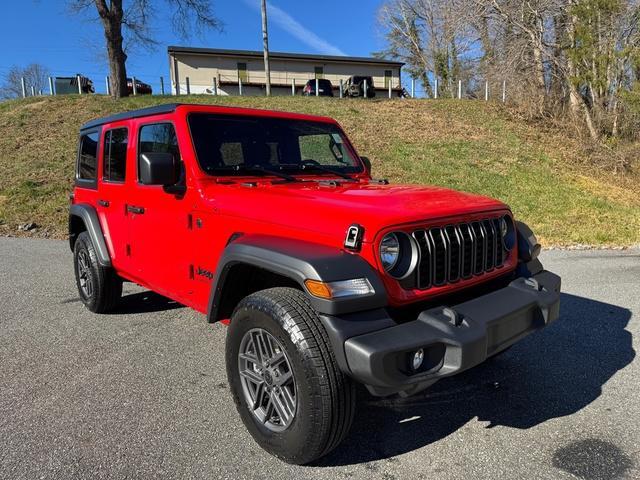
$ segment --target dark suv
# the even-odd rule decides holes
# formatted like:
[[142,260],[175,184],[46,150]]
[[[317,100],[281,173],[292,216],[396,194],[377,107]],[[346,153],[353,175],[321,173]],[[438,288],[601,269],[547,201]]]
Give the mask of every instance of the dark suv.
[[316,96],[316,80],[318,84],[318,96],[326,96],[333,97],[333,86],[329,80],[325,79],[310,79],[305,85],[302,92],[304,96]]
[[362,97],[371,98],[375,97],[375,89],[373,79],[371,76],[351,76],[347,80],[343,85],[343,95],[349,97]]

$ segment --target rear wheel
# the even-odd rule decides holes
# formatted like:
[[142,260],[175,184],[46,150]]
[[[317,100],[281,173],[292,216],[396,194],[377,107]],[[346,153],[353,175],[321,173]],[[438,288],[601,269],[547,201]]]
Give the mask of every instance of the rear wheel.
[[95,313],[106,313],[115,307],[122,294],[122,281],[112,268],[104,267],[99,264],[94,246],[87,232],[82,232],[78,236],[74,246],[74,267],[77,286],[81,301],[91,311]]
[[355,392],[353,382],[343,374],[337,365],[325,330],[303,292],[290,288],[275,288],[254,293],[242,300],[234,312],[227,335],[226,358],[228,379],[235,403],[243,422],[255,440],[263,449],[289,463],[298,464],[310,463],[331,451],[343,440],[351,425],[355,408]]

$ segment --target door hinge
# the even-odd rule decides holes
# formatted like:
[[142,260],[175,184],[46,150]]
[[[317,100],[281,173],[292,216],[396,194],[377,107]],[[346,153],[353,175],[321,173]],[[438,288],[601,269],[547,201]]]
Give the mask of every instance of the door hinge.
[[193,280],[195,277],[194,267],[193,265],[189,265],[189,279]]

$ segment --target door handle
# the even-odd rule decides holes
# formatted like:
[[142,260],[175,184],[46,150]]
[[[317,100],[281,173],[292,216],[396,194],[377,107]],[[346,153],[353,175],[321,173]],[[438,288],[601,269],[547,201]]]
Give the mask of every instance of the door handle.
[[146,212],[145,211],[144,207],[135,206],[131,205],[127,205],[126,210],[127,208],[127,212],[137,214],[143,214]]
[[99,205],[103,207],[109,207],[110,203],[109,201],[103,200],[101,199],[97,201],[98,205]]

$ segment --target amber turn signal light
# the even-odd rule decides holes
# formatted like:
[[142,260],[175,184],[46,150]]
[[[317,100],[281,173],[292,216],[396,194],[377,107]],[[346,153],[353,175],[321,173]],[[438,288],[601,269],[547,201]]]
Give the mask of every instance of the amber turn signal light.
[[307,279],[305,282],[305,285],[310,293],[315,296],[321,298],[329,299],[333,296],[329,287],[326,283],[319,281]]
[[353,279],[330,282],[325,282],[309,279],[305,280],[305,285],[309,293],[314,296],[325,299],[331,299],[354,296],[370,295],[374,293],[374,289],[366,278]]

